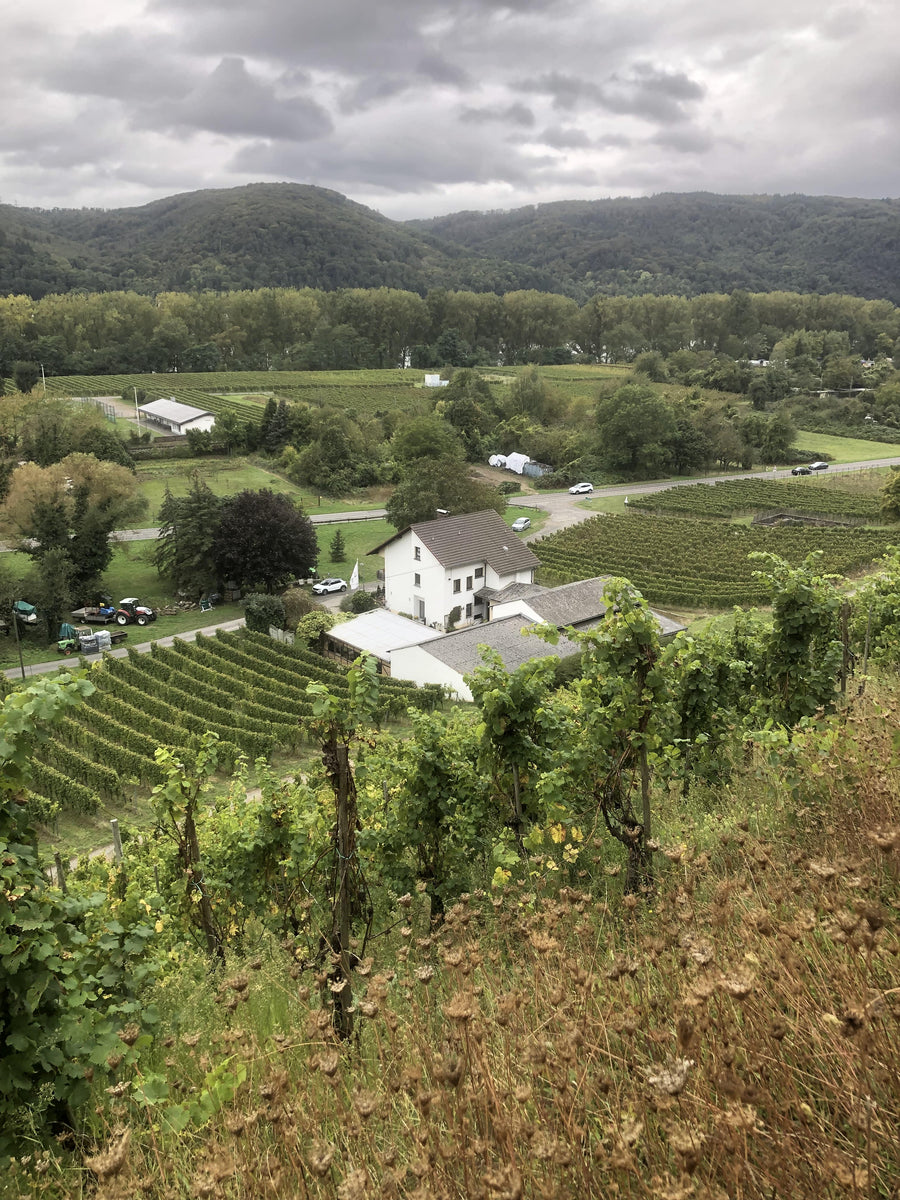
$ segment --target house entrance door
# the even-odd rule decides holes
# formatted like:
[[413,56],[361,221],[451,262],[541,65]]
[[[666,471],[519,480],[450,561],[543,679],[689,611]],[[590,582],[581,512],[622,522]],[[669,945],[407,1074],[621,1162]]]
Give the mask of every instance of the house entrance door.
[[415,602],[416,608],[416,618],[424,624],[425,622],[425,604],[424,599],[416,598]]

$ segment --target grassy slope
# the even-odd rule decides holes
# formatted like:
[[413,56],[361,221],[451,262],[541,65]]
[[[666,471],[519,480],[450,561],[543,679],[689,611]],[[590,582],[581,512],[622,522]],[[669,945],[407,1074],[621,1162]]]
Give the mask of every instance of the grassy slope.
[[141,493],[148,499],[148,512],[131,524],[132,529],[156,525],[159,511],[167,487],[174,496],[183,495],[188,491],[192,475],[197,472],[217,496],[229,496],[246,489],[266,489],[289,496],[301,503],[308,514],[353,511],[382,506],[379,501],[366,496],[337,500],[319,495],[308,488],[299,487],[267,467],[243,458],[199,458],[141,463],[136,471]]
[[832,461],[840,464],[873,459],[896,457],[897,447],[889,444],[864,439],[846,438],[798,430],[795,446],[830,455]]
[[[354,976],[357,1034],[350,1043],[335,1042],[318,987],[277,944],[257,946],[230,963],[224,986],[187,953],[170,964],[156,994],[164,1022],[142,1071],[156,1071],[173,1086],[169,1098],[151,1111],[129,1097],[130,1069],[110,1095],[101,1080],[85,1113],[101,1157],[92,1160],[104,1197],[134,1195],[144,1179],[150,1200],[198,1195],[198,1181],[219,1177],[225,1194],[247,1200],[277,1194],[332,1200],[380,1195],[515,1198],[624,1195],[686,1200],[894,1196],[899,1170],[900,1001],[897,986],[900,794],[891,745],[897,697],[883,691],[798,737],[782,754],[761,751],[724,786],[686,798],[657,790],[657,890],[645,900],[622,901],[618,847],[598,828],[580,849],[577,868],[549,871],[537,859],[522,885],[465,897],[434,930],[418,895],[379,912],[363,973]],[[166,1128],[165,1106],[205,1089],[212,1066],[246,1066],[246,1082],[189,1137]],[[50,1200],[80,1193],[82,1160],[53,1145],[54,1166],[40,1192]],[[39,1181],[30,1162],[11,1166],[17,1196]],[[125,1126],[131,1143],[115,1152]]]

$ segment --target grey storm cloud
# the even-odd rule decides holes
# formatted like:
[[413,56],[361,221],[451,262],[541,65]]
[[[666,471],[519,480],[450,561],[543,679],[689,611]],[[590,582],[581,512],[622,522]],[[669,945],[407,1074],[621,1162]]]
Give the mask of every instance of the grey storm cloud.
[[684,154],[693,154],[708,153],[715,146],[715,139],[707,132],[701,129],[680,127],[667,129],[655,135],[652,141],[655,145]]
[[227,136],[260,136],[291,141],[303,141],[321,136],[331,131],[332,121],[328,113],[314,100],[301,96],[278,96],[273,86],[252,76],[241,58],[226,58],[190,92],[178,100],[169,96],[143,108],[141,122],[148,128],[185,128],[209,131]]
[[681,72],[669,72],[645,63],[636,63],[628,74],[614,73],[601,82],[561,73],[549,73],[532,80],[519,80],[515,86],[521,91],[550,96],[555,108],[567,111],[597,108],[620,114],[630,114],[667,123],[685,119],[685,105],[703,99],[704,88]]
[[495,123],[511,124],[527,128],[534,126],[535,122],[535,116],[532,110],[522,103],[514,103],[504,107],[466,107],[461,111],[460,120],[464,123],[474,124]]
[[434,0],[329,0],[329,4],[272,0],[119,0],[105,7],[95,0],[42,0],[39,18],[21,5],[4,20],[4,70],[0,75],[0,195],[27,204],[68,195],[72,204],[139,203],[177,188],[229,186],[259,179],[293,179],[351,191],[363,203],[387,196],[386,211],[423,216],[455,208],[506,207],[545,198],[667,190],[808,190],[889,195],[897,188],[894,143],[900,96],[896,46],[900,38],[900,10],[894,0],[744,0],[705,6],[690,0]]
[[593,144],[591,138],[584,130],[574,127],[564,127],[556,126],[545,128],[540,135],[539,139],[541,143],[560,150],[567,149],[579,149],[588,148]]
[[328,141],[298,150],[283,144],[256,142],[241,149],[229,165],[231,170],[240,173],[273,175],[279,178],[296,178],[308,182],[320,179],[334,180],[339,186],[359,187],[366,184],[387,192],[423,192],[442,186],[471,183],[472,179],[482,184],[501,183],[526,187],[532,170],[553,164],[548,156],[521,155],[512,147],[499,154],[495,141],[488,136],[478,145],[468,138],[454,139],[452,128],[437,129],[423,127],[401,143],[387,135],[378,140],[368,137],[347,146]]

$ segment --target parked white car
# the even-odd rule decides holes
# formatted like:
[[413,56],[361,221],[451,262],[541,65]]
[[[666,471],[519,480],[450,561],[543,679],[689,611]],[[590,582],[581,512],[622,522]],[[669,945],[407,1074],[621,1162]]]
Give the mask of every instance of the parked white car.
[[593,485],[589,482],[582,482],[572,486],[568,489],[570,494],[576,495],[579,494],[591,493],[593,490]]
[[512,530],[516,532],[522,532],[530,528],[531,524],[530,518],[523,516],[516,519],[511,526]]
[[313,585],[312,590],[313,594],[320,595],[337,592],[346,592],[348,585],[344,579],[336,577],[329,577],[319,581]]

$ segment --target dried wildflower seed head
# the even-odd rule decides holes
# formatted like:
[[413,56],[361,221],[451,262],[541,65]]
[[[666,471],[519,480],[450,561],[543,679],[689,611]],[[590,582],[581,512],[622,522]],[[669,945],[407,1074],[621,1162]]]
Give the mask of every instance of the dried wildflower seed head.
[[355,1093],[353,1100],[354,1107],[361,1118],[365,1121],[369,1119],[377,1109],[378,1101],[375,1094],[367,1091],[360,1090]]
[[442,1084],[447,1084],[454,1088],[458,1086],[463,1075],[464,1067],[464,1060],[455,1054],[445,1061],[441,1060],[436,1062],[432,1072],[435,1082]]
[[102,1181],[118,1174],[126,1164],[131,1134],[130,1128],[125,1128],[105,1150],[92,1157],[85,1157],[83,1161],[86,1168],[91,1171]]
[[745,999],[753,989],[755,979],[748,973],[738,973],[727,976],[720,976],[719,985],[724,991],[738,999]]
[[335,1051],[325,1051],[317,1056],[317,1065],[322,1074],[328,1077],[335,1075],[339,1065],[339,1054]]
[[448,1019],[461,1024],[471,1021],[475,1015],[475,1007],[473,998],[468,994],[457,992],[441,1010]]
[[119,1031],[118,1037],[126,1046],[130,1047],[134,1045],[140,1036],[140,1028],[137,1024],[132,1022],[127,1025],[124,1029]]
[[694,1060],[681,1058],[672,1060],[664,1067],[657,1072],[647,1069],[643,1069],[649,1084],[661,1094],[675,1096],[681,1093],[687,1081],[691,1069],[694,1065]]
[[316,1140],[311,1146],[307,1156],[307,1164],[311,1172],[318,1177],[324,1176],[330,1168],[334,1157],[334,1147],[324,1142]]
[[407,909],[411,907],[413,900],[412,894],[407,893],[397,899],[397,905],[402,908]]
[[876,847],[884,853],[890,853],[900,848],[900,826],[888,828],[879,827],[867,833],[867,837],[874,843]]
[[864,1010],[857,1008],[848,1008],[843,1015],[841,1032],[847,1037],[854,1037],[859,1031],[863,1029],[866,1023],[866,1014]]
[[183,1044],[189,1047],[193,1047],[197,1045],[200,1039],[201,1035],[198,1031],[197,1033],[188,1035],[183,1035],[181,1040]]
[[426,964],[416,969],[415,973],[418,980],[422,983],[427,985],[433,979],[434,973],[434,968]]

